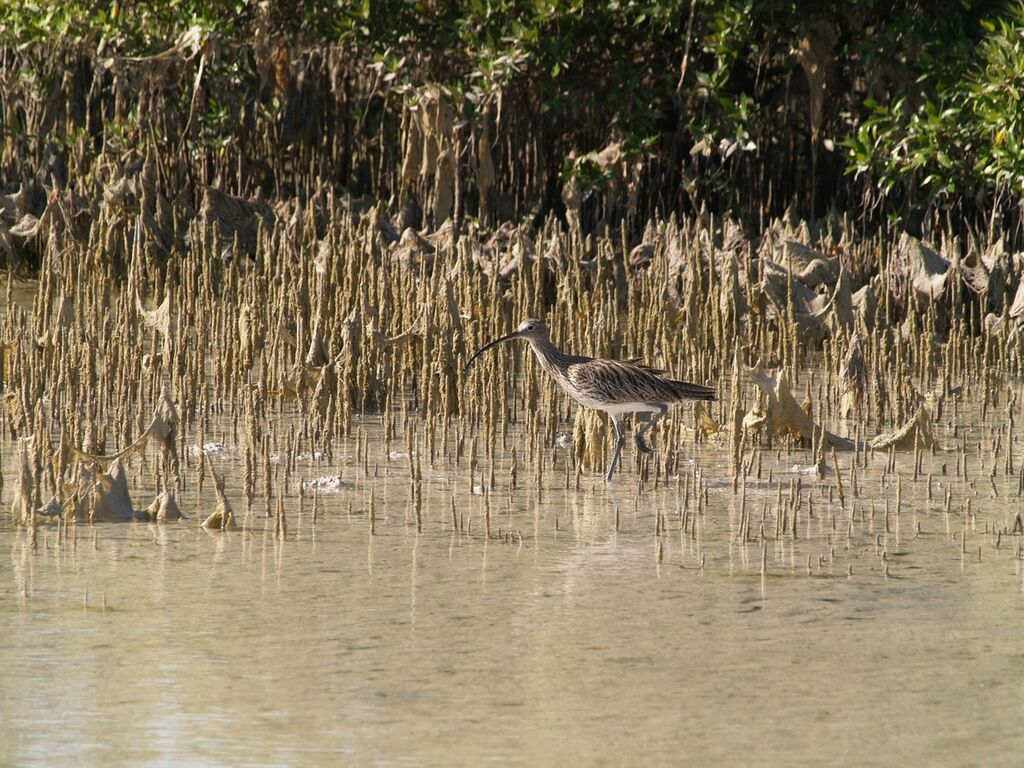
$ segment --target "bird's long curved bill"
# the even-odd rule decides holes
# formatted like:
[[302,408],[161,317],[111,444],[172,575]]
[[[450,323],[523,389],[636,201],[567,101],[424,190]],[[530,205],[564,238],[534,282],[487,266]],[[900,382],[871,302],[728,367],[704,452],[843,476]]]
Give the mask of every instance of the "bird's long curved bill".
[[492,341],[486,344],[475,352],[468,360],[464,367],[464,371],[469,369],[472,363],[485,351],[501,343],[514,339],[519,338],[518,332],[513,332]]

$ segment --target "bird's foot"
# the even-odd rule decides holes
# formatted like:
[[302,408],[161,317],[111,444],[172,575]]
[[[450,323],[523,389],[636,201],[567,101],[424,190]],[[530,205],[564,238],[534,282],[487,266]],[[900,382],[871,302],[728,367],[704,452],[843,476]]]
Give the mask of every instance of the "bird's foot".
[[643,454],[648,454],[653,453],[653,449],[646,441],[643,435],[637,433],[634,437],[637,450]]

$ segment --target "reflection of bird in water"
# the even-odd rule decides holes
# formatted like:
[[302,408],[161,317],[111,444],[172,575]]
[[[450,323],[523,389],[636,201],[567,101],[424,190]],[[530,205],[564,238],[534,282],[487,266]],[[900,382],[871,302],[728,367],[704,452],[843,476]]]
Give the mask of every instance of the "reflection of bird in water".
[[527,340],[541,365],[571,397],[582,406],[608,412],[616,431],[616,445],[605,479],[610,481],[618,462],[625,438],[621,418],[626,413],[643,413],[647,419],[634,436],[637,449],[646,454],[652,451],[644,437],[668,409],[668,404],[688,400],[712,401],[717,399],[714,390],[708,387],[667,378],[664,371],[645,365],[637,360],[611,360],[563,353],[551,342],[547,325],[539,319],[527,319],[513,332],[484,345],[467,362],[466,368],[484,351],[502,342],[518,339]]

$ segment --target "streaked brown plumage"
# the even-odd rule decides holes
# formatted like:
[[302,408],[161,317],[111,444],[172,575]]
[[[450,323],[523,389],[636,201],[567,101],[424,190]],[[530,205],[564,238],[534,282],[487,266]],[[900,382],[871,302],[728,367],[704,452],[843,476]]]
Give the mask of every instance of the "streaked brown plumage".
[[523,321],[514,332],[488,343],[477,351],[466,364],[467,368],[482,352],[502,342],[522,338],[528,341],[539,363],[573,399],[583,406],[608,412],[613,422],[617,437],[616,446],[605,479],[610,480],[617,465],[624,439],[621,416],[626,413],[644,413],[647,420],[634,435],[637,449],[645,453],[652,451],[645,441],[645,435],[668,409],[668,404],[685,400],[717,400],[713,388],[666,378],[665,371],[646,365],[637,359],[615,360],[565,354],[550,341],[548,328],[543,321],[531,318]]

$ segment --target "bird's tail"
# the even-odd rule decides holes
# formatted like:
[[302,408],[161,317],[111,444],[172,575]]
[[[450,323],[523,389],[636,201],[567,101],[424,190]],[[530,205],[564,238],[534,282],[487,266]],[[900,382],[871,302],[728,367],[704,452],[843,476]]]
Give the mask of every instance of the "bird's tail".
[[673,392],[678,400],[690,400],[713,401],[717,400],[717,396],[714,389],[701,385],[680,381],[670,380],[669,383]]

